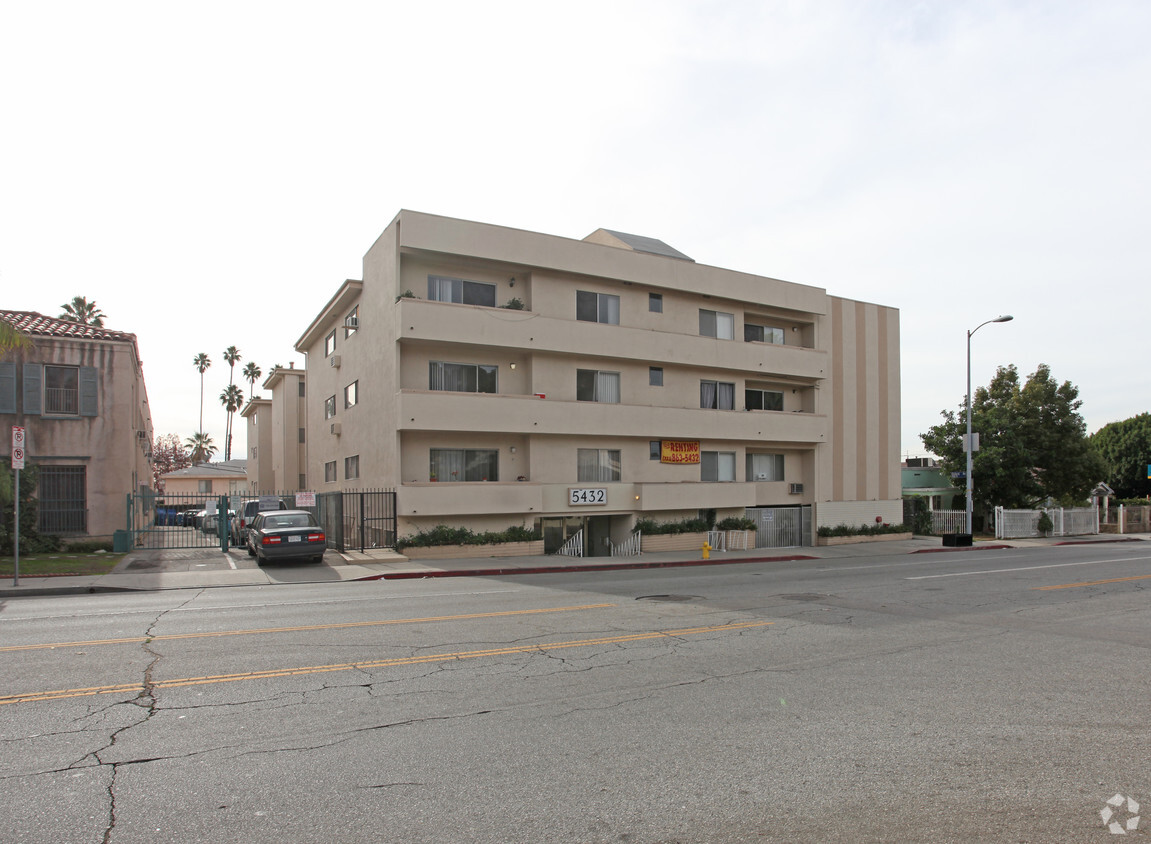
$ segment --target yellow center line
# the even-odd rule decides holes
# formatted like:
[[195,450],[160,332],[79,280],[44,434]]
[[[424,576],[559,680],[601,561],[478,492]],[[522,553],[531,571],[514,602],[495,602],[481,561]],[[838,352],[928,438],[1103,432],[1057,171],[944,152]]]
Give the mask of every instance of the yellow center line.
[[[731,624],[617,635],[598,638],[457,652],[346,663],[265,670],[233,674],[213,675],[158,681],[151,684],[151,690],[335,672],[395,667],[526,653],[545,653],[557,649],[632,642],[664,638],[671,638],[713,632],[727,632],[769,626],[775,622],[739,622]],[[122,684],[25,693],[0,696],[0,706],[22,702],[26,703],[106,694],[129,693],[142,693],[149,689],[142,683]]]
[[1151,575],[1134,576],[1075,583],[1037,587],[1033,587],[1034,590],[1045,591],[1074,588],[1107,584],[1127,582],[1151,578]]
[[248,635],[258,635],[392,625],[475,619],[562,612],[615,607],[614,603],[597,604],[525,610],[478,613],[431,617],[360,622],[353,622],[273,628],[204,632],[150,636],[140,636],[99,640],[41,643],[0,647],[0,652],[8,652],[82,646],[89,647],[106,645]]

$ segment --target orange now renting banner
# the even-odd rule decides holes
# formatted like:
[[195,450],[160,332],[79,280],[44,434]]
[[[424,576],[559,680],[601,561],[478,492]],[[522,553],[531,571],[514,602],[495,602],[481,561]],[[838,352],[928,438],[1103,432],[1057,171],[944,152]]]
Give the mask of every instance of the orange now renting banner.
[[684,464],[700,464],[700,443],[696,441],[675,441],[663,440],[661,444],[661,463]]

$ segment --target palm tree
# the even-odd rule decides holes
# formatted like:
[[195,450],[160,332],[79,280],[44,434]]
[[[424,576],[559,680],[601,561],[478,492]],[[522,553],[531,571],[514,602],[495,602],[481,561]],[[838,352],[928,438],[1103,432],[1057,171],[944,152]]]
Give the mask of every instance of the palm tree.
[[0,319],[0,355],[6,354],[9,351],[20,349],[29,348],[32,344],[30,338],[6,320]]
[[195,463],[200,463],[210,459],[212,455],[218,451],[217,447],[213,444],[211,436],[202,432],[198,432],[191,437],[187,438],[185,445],[190,453],[191,460]]
[[[234,384],[234,368],[236,363],[241,360],[240,350],[234,345],[226,348],[223,354],[224,359],[230,365],[229,388]],[[226,432],[225,459],[230,459],[230,449],[232,437],[232,412],[230,409],[227,415]],[[224,402],[223,395],[221,395],[221,401]]]
[[254,361],[249,361],[242,371],[242,374],[249,383],[249,399],[254,398],[254,381],[261,377],[262,371],[258,365]]
[[105,314],[98,308],[94,300],[90,302],[84,297],[76,296],[68,303],[61,306],[63,311],[58,318],[69,320],[98,327],[103,327]]
[[194,357],[193,364],[201,376],[200,422],[199,427],[201,433],[203,430],[203,408],[204,374],[206,370],[212,364],[206,353],[199,353]]
[[225,460],[231,460],[231,424],[233,414],[243,406],[243,392],[233,384],[229,384],[220,395],[221,404],[226,408],[228,419],[225,449]]

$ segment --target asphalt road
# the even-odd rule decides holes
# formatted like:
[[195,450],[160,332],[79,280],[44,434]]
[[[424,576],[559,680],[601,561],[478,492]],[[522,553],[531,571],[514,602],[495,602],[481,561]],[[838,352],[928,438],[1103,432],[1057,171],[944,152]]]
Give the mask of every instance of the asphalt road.
[[[1136,820],[1129,797],[1151,809],[1151,552],[1141,543],[653,570],[197,590],[8,600],[0,605],[0,782],[6,806],[0,841],[37,842],[836,842],[907,841],[1097,842],[1146,838],[1151,818]],[[1109,819],[1135,828],[1117,840],[1100,815],[1120,795]]]

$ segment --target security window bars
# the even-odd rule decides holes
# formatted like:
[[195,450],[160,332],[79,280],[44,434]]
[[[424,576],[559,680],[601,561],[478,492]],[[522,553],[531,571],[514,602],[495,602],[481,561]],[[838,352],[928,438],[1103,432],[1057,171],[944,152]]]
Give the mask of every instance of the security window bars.
[[591,449],[579,448],[577,452],[577,480],[582,483],[589,482],[617,482],[621,480],[621,451],[617,449]]
[[350,408],[354,406],[358,403],[358,380],[347,385],[344,389],[344,408]]
[[784,481],[784,456],[780,454],[771,454],[749,453],[746,457],[746,476],[748,481]]
[[325,420],[333,418],[336,414],[336,399],[334,395],[327,398],[324,405],[324,418]]
[[620,373],[588,370],[577,370],[577,400],[607,403],[619,403],[621,398],[620,393]]
[[494,393],[498,392],[498,366],[430,361],[429,366],[429,389],[446,391]]
[[735,452],[725,452],[703,451],[701,455],[701,482],[735,482]]
[[708,380],[700,380],[700,407],[707,409],[734,410],[734,393],[735,387],[734,383],[720,382]]
[[432,301],[447,302],[494,307],[496,303],[496,284],[429,275],[428,280],[428,298]]
[[358,455],[345,457],[344,464],[345,480],[353,480],[359,478],[359,459]]
[[79,368],[74,366],[57,366],[45,365],[44,370],[44,414],[79,415]]
[[784,344],[784,332],[782,328],[744,323],[744,334],[745,342],[762,342],[774,344]]
[[731,340],[734,336],[734,315],[730,313],[719,312],[711,310],[699,309],[699,335]]
[[430,479],[443,482],[460,481],[498,481],[498,449],[430,449]]
[[616,295],[584,291],[577,291],[576,314],[577,320],[618,325],[620,320],[620,297]]
[[38,489],[38,528],[41,533],[62,534],[82,534],[87,532],[86,481],[86,467],[53,466],[41,465]]
[[745,406],[747,410],[769,410],[780,411],[784,410],[784,394],[780,391],[757,389],[745,389]]

